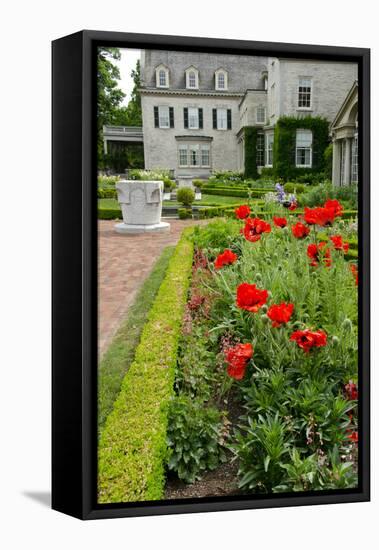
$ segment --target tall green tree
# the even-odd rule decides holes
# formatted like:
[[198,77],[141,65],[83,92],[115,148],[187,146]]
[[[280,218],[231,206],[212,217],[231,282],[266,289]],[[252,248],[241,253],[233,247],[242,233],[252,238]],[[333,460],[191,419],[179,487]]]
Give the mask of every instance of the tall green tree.
[[134,70],[130,73],[134,83],[131,94],[131,98],[127,106],[118,108],[115,114],[116,124],[126,126],[142,126],[142,120],[141,98],[140,91],[141,84],[140,75],[140,62],[138,59]]
[[117,115],[118,110],[125,96],[124,92],[117,86],[120,79],[120,72],[118,66],[113,62],[120,60],[121,56],[119,48],[108,48],[98,47],[97,70],[97,90],[98,94],[97,105],[98,152],[100,157],[102,157],[103,149],[102,131],[103,125],[110,125],[116,123]]

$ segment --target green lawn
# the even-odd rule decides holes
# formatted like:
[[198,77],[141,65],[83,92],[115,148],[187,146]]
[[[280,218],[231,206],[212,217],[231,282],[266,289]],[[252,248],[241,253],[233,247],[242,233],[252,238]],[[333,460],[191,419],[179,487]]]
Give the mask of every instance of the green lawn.
[[113,407],[114,402],[119,393],[122,381],[130,365],[133,361],[136,347],[139,343],[142,330],[156,295],[165,275],[169,261],[173,254],[175,247],[171,246],[165,248],[160,257],[156,262],[150,274],[141,287],[132,306],[130,307],[127,318],[121,326],[109,347],[104,354],[99,366],[98,409],[98,427],[100,431]]

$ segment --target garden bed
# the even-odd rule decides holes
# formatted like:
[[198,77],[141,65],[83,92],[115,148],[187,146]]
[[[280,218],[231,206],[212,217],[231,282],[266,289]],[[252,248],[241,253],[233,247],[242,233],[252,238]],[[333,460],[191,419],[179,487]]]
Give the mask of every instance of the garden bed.
[[322,206],[302,212],[300,220],[282,207],[281,216],[249,217],[248,208],[236,212],[243,220],[220,220],[196,229],[194,234],[195,252],[192,281],[187,302],[179,346],[175,384],[175,396],[171,400],[168,425],[168,475],[165,493],[166,498],[188,498],[253,493],[290,492],[357,487],[357,344],[357,269],[355,263],[357,247],[356,227],[344,216],[338,201]]

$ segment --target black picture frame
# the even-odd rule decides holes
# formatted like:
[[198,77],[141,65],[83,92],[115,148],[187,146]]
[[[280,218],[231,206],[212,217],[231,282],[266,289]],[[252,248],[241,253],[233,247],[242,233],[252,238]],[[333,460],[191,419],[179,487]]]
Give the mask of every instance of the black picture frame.
[[[370,268],[370,49],[357,48],[138,34],[84,30],[52,42],[52,115],[53,245],[52,378],[52,508],[81,519],[114,518],[118,517],[291,506],[369,501],[370,494]],[[182,51],[216,52],[327,60],[355,61],[358,65],[359,85],[359,274],[359,382],[360,392],[359,413],[359,488],[350,490],[240,497],[216,498],[100,505],[96,503],[96,463],[97,441],[96,411],[97,335],[97,260],[96,171],[96,48],[101,45],[129,48],[149,48]]]

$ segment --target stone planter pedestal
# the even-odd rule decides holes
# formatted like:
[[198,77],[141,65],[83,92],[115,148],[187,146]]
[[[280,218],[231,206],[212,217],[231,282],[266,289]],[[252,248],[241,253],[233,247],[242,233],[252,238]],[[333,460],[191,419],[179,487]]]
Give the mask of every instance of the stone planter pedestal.
[[120,180],[116,185],[118,200],[122,210],[123,222],[115,225],[116,232],[126,234],[150,233],[166,231],[170,231],[170,224],[166,222],[161,222],[163,191],[163,181]]

